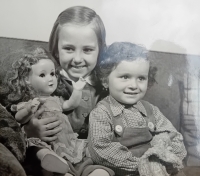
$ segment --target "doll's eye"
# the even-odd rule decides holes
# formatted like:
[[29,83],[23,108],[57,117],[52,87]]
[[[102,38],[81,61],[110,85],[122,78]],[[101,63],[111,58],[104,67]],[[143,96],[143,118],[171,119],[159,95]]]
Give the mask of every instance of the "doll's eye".
[[140,80],[138,81],[142,81],[146,80],[146,78],[142,76],[138,78]]
[[51,72],[51,76],[55,76],[55,73],[53,72]]
[[43,73],[38,76],[40,77],[45,77],[45,74]]

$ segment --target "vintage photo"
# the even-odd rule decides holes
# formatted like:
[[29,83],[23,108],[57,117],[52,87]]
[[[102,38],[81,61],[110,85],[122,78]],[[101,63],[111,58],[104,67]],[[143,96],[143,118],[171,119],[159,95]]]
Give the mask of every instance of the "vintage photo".
[[196,0],[151,0],[58,0],[37,0],[33,1],[21,0],[16,1],[0,0],[0,117],[0,176],[126,176],[130,175],[139,176],[200,176],[200,31],[200,15],[199,10],[200,2]]

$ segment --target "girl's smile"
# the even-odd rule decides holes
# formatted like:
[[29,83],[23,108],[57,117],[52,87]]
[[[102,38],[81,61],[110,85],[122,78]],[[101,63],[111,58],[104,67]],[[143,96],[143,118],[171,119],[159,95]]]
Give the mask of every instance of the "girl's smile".
[[91,25],[81,26],[71,24],[67,24],[67,25],[62,26],[59,33],[58,49],[60,65],[67,73],[70,79],[74,80],[72,81],[77,81],[80,77],[84,77],[88,75],[89,75],[96,65],[99,51],[98,42],[96,35]]

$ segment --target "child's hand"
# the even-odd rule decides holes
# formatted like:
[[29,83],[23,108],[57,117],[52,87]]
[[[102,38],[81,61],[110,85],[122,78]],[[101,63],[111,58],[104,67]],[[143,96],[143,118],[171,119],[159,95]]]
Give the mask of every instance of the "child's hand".
[[78,81],[73,84],[73,88],[76,90],[82,90],[86,84],[85,78],[84,80],[81,76]]

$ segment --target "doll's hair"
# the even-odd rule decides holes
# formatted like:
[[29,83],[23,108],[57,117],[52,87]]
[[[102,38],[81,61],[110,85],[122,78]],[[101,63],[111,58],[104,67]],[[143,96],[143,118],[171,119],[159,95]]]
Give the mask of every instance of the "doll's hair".
[[31,85],[26,83],[27,77],[28,79],[29,74],[32,69],[32,65],[35,65],[39,60],[44,59],[50,59],[51,61],[51,56],[44,48],[40,47],[35,47],[35,48],[25,54],[20,58],[15,61],[12,65],[12,70],[8,72],[6,76],[7,82],[10,92],[7,97],[9,102],[14,103],[21,101],[27,101],[37,96],[37,92],[31,87]]
[[[148,52],[146,48],[141,45],[137,45],[133,43],[127,42],[114,42],[114,43],[110,45],[105,53],[104,52],[103,60],[99,65],[98,71],[98,75],[102,83],[118,65],[120,62],[125,61],[133,61],[139,59],[143,59],[147,61],[151,61],[150,60],[148,56]],[[155,81],[154,77],[155,77],[156,68],[150,66],[149,77],[150,86],[152,86]]]
[[100,17],[96,13],[95,11],[87,7],[81,6],[76,6],[68,8],[67,9],[60,13],[54,24],[50,37],[49,42],[49,49],[52,55],[58,63],[59,64],[58,44],[59,33],[61,28],[65,25],[68,24],[72,24],[76,25],[81,26],[91,25],[91,27],[94,31],[97,37],[98,42],[99,52],[97,63],[97,64],[100,62],[102,54],[104,51],[106,47],[106,40],[105,42],[106,33],[104,25]]

